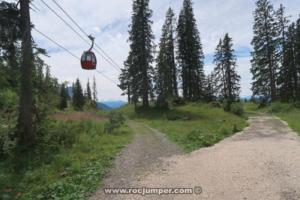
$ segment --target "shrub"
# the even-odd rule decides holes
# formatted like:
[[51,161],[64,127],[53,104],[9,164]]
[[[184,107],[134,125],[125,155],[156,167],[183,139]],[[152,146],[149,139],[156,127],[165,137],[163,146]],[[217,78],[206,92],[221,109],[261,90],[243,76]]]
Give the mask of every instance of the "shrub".
[[233,103],[231,106],[231,112],[236,115],[241,116],[245,115],[244,114],[244,109],[242,104],[240,103]]
[[231,102],[225,99],[223,102],[222,108],[223,106],[224,111],[229,112],[230,111],[231,103]]
[[299,109],[300,109],[300,101],[296,101],[294,104],[295,107]]
[[185,100],[183,98],[179,97],[178,97],[174,99],[172,103],[174,107],[175,106],[180,106],[185,105]]
[[270,111],[274,113],[283,112],[287,112],[291,110],[292,109],[292,105],[290,104],[277,102],[273,102],[275,103],[271,104]]
[[18,103],[19,102],[19,98],[16,92],[15,92],[11,90],[7,89],[0,92],[0,110],[11,111],[13,111],[17,109]]
[[214,108],[221,108],[222,107],[220,103],[218,101],[214,101],[209,104],[209,105]]
[[217,139],[215,135],[214,134],[210,134],[204,133],[199,130],[194,130],[187,134],[185,141],[186,139],[186,143],[190,144],[189,145],[188,148],[191,149],[196,149],[200,147],[207,147],[211,146],[217,142]]
[[123,115],[121,113],[117,112],[113,112],[115,111],[111,112],[109,116],[109,120],[105,125],[104,132],[108,133],[112,133],[114,130],[119,128],[125,123],[125,119]]

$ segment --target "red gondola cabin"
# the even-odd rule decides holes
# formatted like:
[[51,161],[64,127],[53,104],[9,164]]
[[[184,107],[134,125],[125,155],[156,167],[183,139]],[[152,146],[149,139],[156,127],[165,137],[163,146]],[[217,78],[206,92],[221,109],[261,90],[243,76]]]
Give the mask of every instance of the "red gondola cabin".
[[95,54],[91,51],[88,51],[84,52],[81,58],[81,63],[82,69],[88,70],[92,70],[96,69],[97,64],[97,60]]

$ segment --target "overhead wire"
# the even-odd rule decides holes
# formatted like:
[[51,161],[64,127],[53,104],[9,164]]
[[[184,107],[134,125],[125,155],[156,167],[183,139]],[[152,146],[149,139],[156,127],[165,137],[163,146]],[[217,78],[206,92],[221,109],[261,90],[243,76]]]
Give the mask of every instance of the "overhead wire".
[[[89,36],[83,28],[75,21],[73,17],[71,17],[68,13],[56,0],[52,0],[57,7],[73,22],[80,31],[88,37],[89,37]],[[115,66],[121,70],[121,67],[106,53],[99,45],[95,43],[95,46],[110,60]]]
[[[69,50],[51,38],[39,30],[35,27],[33,27],[34,30],[41,35],[53,43],[58,46],[62,49],[64,50],[73,57],[79,60],[80,61],[81,59]],[[115,81],[108,76],[98,70],[95,71],[98,73],[108,80],[112,83],[119,87],[116,81]]]
[[[40,1],[52,12],[61,20],[75,33],[84,41],[88,44],[90,44],[90,42],[88,41],[77,31],[62,17],[48,4],[43,0]],[[101,49],[102,50],[101,52],[96,49],[95,49],[99,54],[105,60],[116,70],[118,71],[122,69],[118,66],[115,66],[114,61]],[[84,34],[85,36],[89,37],[89,35],[87,35],[74,19],[72,19],[68,13],[60,6],[59,8],[63,11],[68,18],[78,27],[80,27],[80,29]],[[101,48],[99,45],[95,44],[95,45],[98,49],[100,47]],[[58,5],[59,5],[57,2],[55,3]],[[107,58],[108,57],[110,58]]]

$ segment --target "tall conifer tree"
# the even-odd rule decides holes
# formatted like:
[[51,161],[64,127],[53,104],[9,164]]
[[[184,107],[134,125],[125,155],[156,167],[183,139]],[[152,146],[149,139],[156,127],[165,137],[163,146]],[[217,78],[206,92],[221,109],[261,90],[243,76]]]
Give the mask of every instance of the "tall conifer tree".
[[221,39],[216,49],[216,52],[214,61],[216,65],[216,67],[214,71],[215,76],[215,80],[217,83],[217,88],[221,97],[225,99],[227,103],[227,109],[230,110],[230,105],[231,107],[232,102],[236,101],[239,99],[240,89],[240,77],[237,72],[236,67],[236,57],[234,53],[232,38],[231,39],[227,33],[222,41]]
[[203,88],[205,77],[203,69],[203,64],[204,56],[200,39],[200,35],[196,24],[196,20],[194,14],[191,0],[184,0],[182,9],[179,16],[177,31],[178,43],[178,60],[179,66],[181,70],[182,86],[183,92],[183,97],[188,100],[198,100],[203,98]]
[[269,0],[258,0],[256,3],[256,9],[254,13],[254,24],[253,28],[254,32],[254,37],[252,43],[254,51],[252,53],[252,61],[251,59],[252,66],[251,71],[253,75],[253,81],[252,85],[253,95],[263,96],[264,98],[269,99],[273,101],[277,99],[277,86],[278,58],[278,35],[279,37],[278,25],[276,19],[276,13],[274,9]]
[[154,36],[151,28],[152,22],[150,18],[152,17],[152,11],[149,7],[149,0],[134,0],[133,3],[132,22],[130,26],[129,34],[130,50],[127,63],[129,69],[123,72],[128,73],[128,80],[130,80],[129,86],[135,103],[141,98],[143,107],[149,107],[149,98],[153,89],[152,82],[154,70],[151,64],[153,61],[153,42]]
[[157,64],[156,72],[155,77],[155,87],[157,95],[157,101],[158,105],[162,106],[166,105],[166,100],[169,98],[178,97],[177,82],[177,71],[175,62],[174,43],[174,28],[175,24],[174,13],[170,7],[168,11],[167,11],[165,24],[163,26],[162,30],[162,34],[159,45],[159,52],[156,60]]

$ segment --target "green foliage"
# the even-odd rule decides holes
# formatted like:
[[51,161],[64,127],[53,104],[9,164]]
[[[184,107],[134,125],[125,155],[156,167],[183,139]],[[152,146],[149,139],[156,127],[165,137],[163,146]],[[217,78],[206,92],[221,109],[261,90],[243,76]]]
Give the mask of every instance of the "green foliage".
[[128,57],[124,64],[126,66],[125,70],[122,70],[122,74],[120,76],[121,87],[124,91],[134,103],[138,103],[138,99],[142,99],[142,103],[144,107],[149,107],[149,96],[152,96],[153,92],[152,78],[154,72],[153,68],[151,64],[153,61],[153,42],[154,36],[151,28],[152,24],[151,18],[152,16],[152,11],[149,6],[149,0],[145,0],[141,1],[137,0],[134,0],[132,8],[132,20],[129,32],[129,37],[128,41],[130,45],[130,48]]
[[242,103],[233,103],[231,106],[231,112],[236,115],[241,116],[243,116],[245,112],[244,113],[244,108]]
[[272,103],[269,109],[271,113],[272,112],[273,113],[286,112],[290,111],[293,107],[293,105],[285,103],[275,102],[276,103]]
[[194,130],[192,131],[186,135],[186,137],[185,142],[188,144],[187,147],[188,150],[195,150],[196,148],[207,147],[214,145],[217,141],[217,139],[216,135],[212,134],[202,133],[202,132],[198,130]]
[[[275,113],[275,115],[281,118],[281,119],[286,121],[292,129],[294,129],[300,136],[300,125],[299,121],[300,115],[300,109],[296,108],[292,108],[287,111],[283,110],[280,112]],[[288,107],[287,105],[284,106]]]
[[85,103],[85,100],[81,84],[79,79],[78,78],[73,86],[73,97],[72,101],[74,109],[77,110],[82,110]]
[[178,21],[177,32],[177,37],[178,47],[177,58],[181,73],[183,94],[184,99],[192,101],[200,100],[203,96],[203,90],[205,77],[203,69],[204,63],[204,57],[202,45],[199,32],[196,21],[191,0],[183,0],[183,6],[180,12]]
[[10,112],[17,110],[18,102],[19,102],[19,98],[16,92],[10,89],[5,89],[1,91],[0,92],[0,110],[3,110],[7,112],[9,111]]
[[[231,37],[227,33],[224,37],[224,39],[220,39],[219,43],[216,49],[216,52],[214,58],[214,62],[216,66],[213,73],[217,92],[221,98],[226,99],[230,103],[239,99],[240,89],[240,81],[241,77],[238,74],[236,68],[236,56],[233,47],[233,41]],[[225,110],[228,111],[230,110],[230,104],[226,104]]]
[[66,87],[65,84],[62,84],[60,90],[60,100],[59,109],[62,110],[66,109],[68,106],[68,102],[69,98],[70,98]]
[[157,66],[154,79],[155,81],[155,89],[157,96],[157,105],[163,108],[168,106],[168,100],[174,97],[178,96],[177,83],[177,71],[175,61],[174,43],[175,43],[174,33],[175,29],[175,16],[173,11],[170,7],[166,15],[166,19],[162,29],[162,34],[159,45],[159,52],[157,58],[156,57]]
[[174,106],[181,106],[185,104],[185,100],[184,99],[180,97],[175,97],[177,98],[173,99],[172,104]]
[[225,110],[223,111],[230,112],[231,108],[231,103],[232,105],[231,101],[227,100],[229,99],[224,99],[222,105],[223,109]]
[[295,107],[299,109],[300,109],[300,101],[296,101],[294,104]]
[[17,120],[18,96],[13,90],[9,89],[5,89],[5,90],[0,91],[0,157],[5,156],[7,156],[11,154],[15,148],[16,144],[16,140],[15,136],[16,130]]
[[113,133],[116,129],[120,128],[125,122],[125,119],[122,113],[118,112],[111,112],[109,115],[109,120],[105,125],[105,132],[109,133]]
[[[232,134],[234,129],[241,130],[247,125],[245,118],[233,114],[229,112],[224,112],[223,108],[213,108],[210,104],[194,103],[186,103],[186,105],[174,107],[168,110],[156,109],[156,108],[144,110],[137,112],[136,113],[132,105],[128,105],[120,109],[120,111],[132,119],[139,121],[157,129],[166,134],[168,138],[177,143],[185,150],[189,152],[199,148],[204,144],[206,144],[206,141],[198,140],[194,142],[190,139],[186,138],[200,137],[205,140],[207,139],[209,144],[215,143]],[[191,133],[190,137],[186,136]]]
[[256,9],[254,13],[254,23],[253,27],[254,35],[252,42],[253,48],[251,64],[252,63],[251,71],[253,75],[253,84],[252,86],[253,94],[258,96],[262,96],[269,99],[275,100],[277,96],[276,94],[277,90],[276,85],[277,76],[276,72],[278,69],[278,62],[277,51],[279,46],[278,41],[279,32],[276,19],[276,13],[273,6],[269,0],[256,0]]
[[[110,167],[113,159],[126,143],[130,142],[131,136],[131,131],[128,127],[122,126],[119,130],[123,134],[104,134],[103,130],[106,122],[86,121],[70,121],[66,122],[54,121],[49,121],[42,124],[38,132],[39,139],[39,144],[34,151],[24,155],[20,155],[11,162],[2,159],[0,162],[0,192],[4,191],[4,187],[12,189],[3,194],[10,197],[22,194],[18,199],[30,200],[31,199],[72,199],[77,200],[87,199],[89,194],[95,191],[98,187],[108,167]],[[18,172],[11,169],[18,167]]]
[[222,106],[220,102],[216,101],[213,101],[209,103],[210,106],[214,108],[221,108]]

